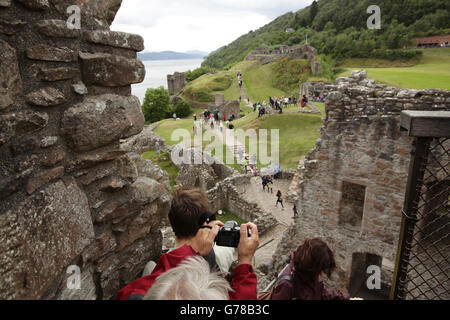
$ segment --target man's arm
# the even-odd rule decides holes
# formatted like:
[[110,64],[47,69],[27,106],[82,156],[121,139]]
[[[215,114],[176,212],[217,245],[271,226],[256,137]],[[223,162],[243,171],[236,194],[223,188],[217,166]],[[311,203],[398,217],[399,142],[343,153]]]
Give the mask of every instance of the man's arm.
[[[241,225],[240,234],[240,241],[238,249],[238,266],[235,270],[231,286],[234,291],[230,295],[230,300],[257,300],[257,278],[255,273],[251,264],[255,253],[259,245],[259,238],[257,226],[251,223]],[[249,232],[251,236],[247,236]]]

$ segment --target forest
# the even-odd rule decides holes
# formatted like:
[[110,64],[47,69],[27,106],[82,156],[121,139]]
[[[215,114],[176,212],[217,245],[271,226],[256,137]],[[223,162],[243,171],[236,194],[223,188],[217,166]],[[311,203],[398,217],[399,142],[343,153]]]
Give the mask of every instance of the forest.
[[[256,31],[252,31],[210,54],[204,62],[202,66],[216,68],[224,68],[244,59],[249,52],[261,46],[271,49],[286,45],[304,44],[308,35],[308,43],[318,49],[319,53],[328,55],[338,60],[349,58],[373,58],[393,60],[408,60],[417,57],[422,52],[414,50],[403,50],[414,47],[413,39],[417,37],[450,34],[450,1],[446,0],[319,0],[314,2],[309,6],[296,12],[289,12],[279,17]],[[378,5],[381,9],[381,30],[368,30],[367,21],[370,16],[366,10],[371,5]],[[287,28],[293,28],[295,32],[286,33]]]

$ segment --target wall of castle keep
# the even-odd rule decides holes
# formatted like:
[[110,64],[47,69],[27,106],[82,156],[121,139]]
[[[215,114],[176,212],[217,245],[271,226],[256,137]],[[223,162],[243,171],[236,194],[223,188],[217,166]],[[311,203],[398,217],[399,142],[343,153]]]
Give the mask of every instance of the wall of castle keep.
[[[338,268],[333,280],[328,283],[331,287],[343,289],[349,281],[352,264],[352,258],[355,253],[366,253],[375,255],[394,262],[397,251],[402,212],[409,168],[412,139],[407,133],[400,130],[400,113],[404,110],[450,110],[450,90],[403,90],[381,85],[375,85],[373,81],[365,79],[367,72],[355,72],[348,78],[339,78],[328,93],[326,101],[326,116],[320,138],[299,169],[297,176],[295,196],[300,216],[295,225],[285,235],[273,258],[272,272],[278,272],[283,266],[282,260],[305,239],[319,237],[324,239],[335,252]],[[355,225],[341,215],[348,211],[348,206],[363,207],[361,221]],[[355,195],[343,194],[347,192]]]
[[172,75],[167,75],[168,85],[169,94],[172,95],[170,96],[175,95],[183,89],[186,85],[185,73],[181,73],[177,72]]
[[[144,119],[138,99],[131,95],[131,84],[142,82],[145,75],[145,66],[136,57],[136,52],[144,49],[143,38],[137,35],[110,31],[110,27],[122,0],[0,0],[0,7],[0,202],[0,299],[113,299],[120,288],[140,276],[146,263],[160,255],[162,237],[158,225],[170,208],[170,188],[167,175],[157,167],[120,149],[120,140],[140,133],[144,126]],[[81,9],[81,29],[69,29],[66,22],[69,16],[66,9],[75,4]],[[77,266],[81,273],[81,290],[67,289],[68,266]]]

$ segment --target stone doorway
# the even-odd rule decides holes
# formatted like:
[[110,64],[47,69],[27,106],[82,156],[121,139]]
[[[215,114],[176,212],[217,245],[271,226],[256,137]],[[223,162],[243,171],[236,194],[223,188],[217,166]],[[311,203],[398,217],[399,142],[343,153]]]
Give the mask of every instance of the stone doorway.
[[[351,297],[357,297],[362,298],[365,300],[389,300],[390,286],[392,280],[393,264],[389,261],[377,255],[366,253],[354,253],[352,257],[349,291]],[[381,271],[380,276],[380,282],[381,286],[380,289],[376,289],[370,290],[367,285],[367,281],[372,274],[368,273],[368,268],[371,266],[375,266],[379,267]]]

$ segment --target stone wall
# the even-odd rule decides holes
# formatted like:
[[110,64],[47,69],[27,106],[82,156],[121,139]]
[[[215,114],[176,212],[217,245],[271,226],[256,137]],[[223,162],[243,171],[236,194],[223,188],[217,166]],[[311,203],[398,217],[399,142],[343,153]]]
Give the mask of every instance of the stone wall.
[[215,95],[215,101],[216,101],[214,105],[209,105],[208,108],[209,111],[213,112],[214,109],[217,109],[219,112],[219,117],[222,121],[223,119],[223,115],[226,115],[227,118],[232,115],[235,115],[236,119],[240,118],[241,110],[239,101],[235,100],[229,101],[225,101],[224,98],[223,94],[219,93]]
[[172,95],[170,96],[175,95],[181,91],[186,85],[185,73],[182,73],[176,72],[172,75],[167,75],[168,85],[169,94]]
[[[120,140],[140,133],[144,125],[144,119],[138,98],[131,96],[131,84],[141,82],[145,75],[145,68],[142,62],[136,59],[136,52],[144,49],[143,39],[137,35],[110,31],[109,26],[121,4],[121,0],[17,0],[0,2],[0,114],[0,299],[114,299],[120,288],[138,277],[147,261],[158,257],[161,252],[161,235],[158,224],[167,213],[170,202],[170,187],[158,168],[144,171],[145,166],[138,166],[135,158],[120,149]],[[81,268],[82,290],[69,290],[66,285],[67,269],[72,264]],[[81,30],[69,29],[66,22],[69,16],[66,11],[70,5],[78,5],[81,10]]]
[[[373,81],[365,79],[366,72],[354,72],[351,77],[338,79],[326,99],[326,116],[321,132],[321,136],[315,147],[301,164],[296,179],[296,194],[290,194],[290,198],[296,200],[300,216],[295,226],[290,228],[274,255],[272,272],[278,272],[283,266],[284,258],[306,238],[322,237],[335,252],[338,268],[335,278],[328,284],[333,287],[344,289],[349,280],[352,264],[352,256],[356,253],[369,253],[391,261],[395,261],[408,173],[412,140],[407,133],[400,130],[400,113],[404,110],[450,110],[450,90],[402,90],[384,85],[375,85]],[[346,184],[353,184],[359,188],[365,188],[363,203],[363,213],[361,225],[353,226],[340,218],[341,209],[348,199]]]
[[265,213],[256,203],[249,202],[242,197],[242,192],[239,192],[238,188],[250,184],[251,175],[238,175],[226,179],[216,184],[216,186],[212,189],[208,190],[207,194],[210,208],[212,212],[217,212],[218,210],[227,209],[245,221],[251,222],[255,223],[258,227],[259,234],[262,235],[273,227],[277,225],[277,221],[272,214]]
[[287,56],[291,57],[293,59],[309,59],[311,66],[311,71],[313,75],[318,75],[322,72],[322,67],[320,62],[318,59],[318,53],[316,49],[308,45],[299,45],[291,47],[287,46],[283,46],[277,50],[269,50],[263,47],[258,48],[248,54],[245,58],[245,60],[250,61],[259,61],[263,65],[268,64],[284,57]]

